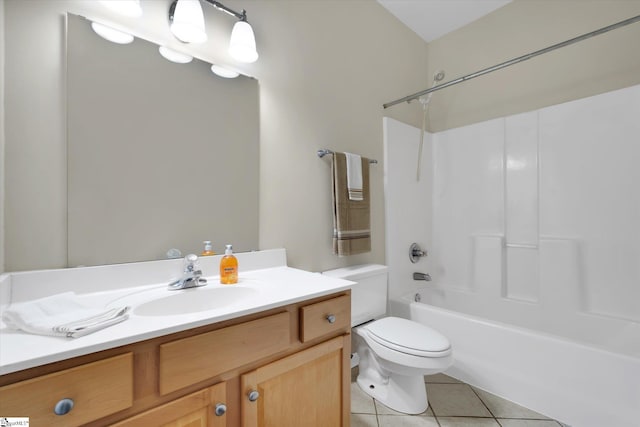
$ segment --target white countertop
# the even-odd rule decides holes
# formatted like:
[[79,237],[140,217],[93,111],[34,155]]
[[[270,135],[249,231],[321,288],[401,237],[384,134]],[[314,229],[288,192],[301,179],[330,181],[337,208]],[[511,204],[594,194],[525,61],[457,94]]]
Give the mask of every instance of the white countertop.
[[[238,285],[219,285],[219,278],[215,276],[206,276],[210,284],[206,286],[182,291],[170,291],[166,289],[167,282],[147,284],[142,286],[111,289],[81,294],[82,300],[88,304],[102,307],[128,305],[132,306],[130,318],[121,323],[79,338],[51,337],[31,334],[9,329],[4,324],[0,330],[0,375],[108,349],[259,312],[309,299],[347,290],[352,286],[352,282],[282,266],[240,272]],[[176,295],[181,292],[202,292],[202,296],[209,296],[207,288],[229,286],[250,288],[249,295],[229,305],[209,310],[177,315],[147,316],[136,314],[136,305],[155,298]]]

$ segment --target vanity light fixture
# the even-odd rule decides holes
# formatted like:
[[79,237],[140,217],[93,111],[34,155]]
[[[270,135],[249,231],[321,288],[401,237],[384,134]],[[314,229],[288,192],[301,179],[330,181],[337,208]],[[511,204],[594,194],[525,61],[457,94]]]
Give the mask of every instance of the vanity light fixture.
[[132,17],[140,17],[142,14],[142,8],[139,0],[102,0],[99,2],[108,8],[122,15]]
[[165,46],[159,46],[159,53],[166,59],[172,62],[177,63],[183,64],[191,62],[194,58],[192,56],[179,52]]
[[[204,19],[202,9],[198,0],[175,0],[171,5],[169,12],[169,17],[171,30],[178,39],[184,42],[190,42],[199,43],[206,40],[206,34],[204,28]],[[247,21],[247,15],[244,9],[240,12],[235,11],[215,0],[203,0],[213,6],[218,10],[226,13],[238,19],[232,30],[229,46],[229,54],[236,60],[240,62],[249,63],[255,62],[258,58],[256,47],[255,35],[251,26]],[[183,26],[186,28],[198,28],[198,37],[192,37],[182,30]]]
[[238,72],[215,64],[211,66],[211,70],[212,72],[220,77],[227,78],[235,78],[239,76],[241,74]]
[[176,0],[171,4],[169,12],[170,30],[178,40],[187,43],[204,43],[207,39],[207,35],[205,31],[204,16],[199,0]]
[[94,31],[103,38],[114,43],[121,44],[128,44],[134,41],[134,36],[130,34],[96,22],[92,22],[91,26]]

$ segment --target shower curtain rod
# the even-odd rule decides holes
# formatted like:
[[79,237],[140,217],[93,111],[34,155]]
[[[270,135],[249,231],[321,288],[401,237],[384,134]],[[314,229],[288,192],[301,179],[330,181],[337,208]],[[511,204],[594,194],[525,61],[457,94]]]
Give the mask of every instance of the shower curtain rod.
[[430,88],[404,97],[388,103],[382,104],[385,109],[398,104],[420,98],[425,95],[463,82],[524,61],[532,58],[581,41],[640,21],[640,14],[633,17],[599,29],[533,52],[481,70]]

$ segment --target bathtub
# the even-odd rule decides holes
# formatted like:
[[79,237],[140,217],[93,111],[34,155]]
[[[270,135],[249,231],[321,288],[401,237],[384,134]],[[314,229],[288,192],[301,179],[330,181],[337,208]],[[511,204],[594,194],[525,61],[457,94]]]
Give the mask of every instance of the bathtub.
[[429,301],[428,292],[418,290],[421,302],[415,302],[416,291],[405,296],[397,304],[395,314],[403,315],[439,331],[449,338],[453,346],[454,364],[446,373],[462,381],[502,397],[574,427],[638,427],[640,419],[640,359],[629,355],[622,355],[548,334],[453,311],[425,303]]

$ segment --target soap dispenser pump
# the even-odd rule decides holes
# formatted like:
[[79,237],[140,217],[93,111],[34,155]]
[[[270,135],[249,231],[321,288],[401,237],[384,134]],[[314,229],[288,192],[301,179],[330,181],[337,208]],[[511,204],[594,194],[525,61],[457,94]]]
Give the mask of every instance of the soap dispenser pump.
[[237,259],[233,254],[232,244],[226,244],[225,254],[220,261],[220,284],[236,284],[238,281],[238,263]]

